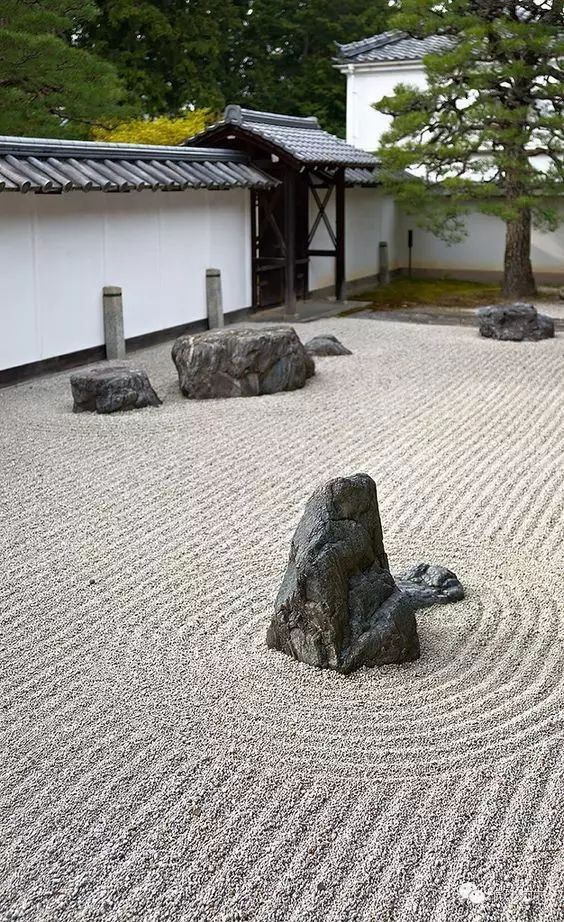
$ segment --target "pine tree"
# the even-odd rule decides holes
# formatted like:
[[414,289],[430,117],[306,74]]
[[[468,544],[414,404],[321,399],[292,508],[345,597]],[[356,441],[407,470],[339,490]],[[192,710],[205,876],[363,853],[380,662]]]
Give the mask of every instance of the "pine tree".
[[62,136],[88,135],[91,127],[119,114],[122,92],[112,66],[89,53],[74,46],[73,42],[84,22],[96,16],[96,6],[88,0],[0,0],[0,134]]
[[386,184],[407,211],[418,216],[419,223],[450,242],[464,235],[464,218],[472,209],[501,218],[506,225],[503,290],[509,297],[528,297],[536,292],[530,256],[532,224],[555,230],[559,216],[553,197],[564,192],[564,24],[562,0],[445,0],[430,4],[425,0],[403,0],[400,13],[392,21],[393,26],[419,38],[437,33],[448,37],[449,46],[441,53],[426,55],[424,62],[429,86],[424,90],[400,84],[393,95],[377,102],[374,107],[393,116],[392,126],[383,139],[380,153]]

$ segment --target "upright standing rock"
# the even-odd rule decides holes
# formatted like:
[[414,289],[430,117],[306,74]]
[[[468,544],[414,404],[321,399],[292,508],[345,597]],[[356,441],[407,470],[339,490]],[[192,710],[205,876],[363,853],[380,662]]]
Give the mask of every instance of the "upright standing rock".
[[207,312],[209,329],[224,328],[224,320],[221,273],[219,269],[210,268],[206,270],[206,294]]
[[367,474],[359,474],[352,477],[333,480],[316,491],[308,501],[292,542],[289,562],[276,602],[274,615],[267,634],[267,645],[306,663],[347,673],[363,665],[371,666],[408,661],[418,658],[420,651],[413,603],[397,587],[389,570],[383,540],[375,483]]
[[103,291],[103,303],[104,331],[106,354],[107,360],[122,359],[126,357],[126,351],[124,333],[123,311],[122,288],[115,286],[104,286]]

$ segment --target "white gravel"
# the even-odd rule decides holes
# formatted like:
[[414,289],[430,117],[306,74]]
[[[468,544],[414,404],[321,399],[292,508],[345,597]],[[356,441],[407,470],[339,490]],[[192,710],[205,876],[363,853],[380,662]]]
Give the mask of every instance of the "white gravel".
[[[318,374],[303,391],[254,399],[190,402],[179,396],[168,344],[134,355],[166,402],[162,407],[108,417],[72,414],[67,373],[0,391],[0,551],[0,757],[0,919],[30,922],[189,922],[243,919],[262,922],[563,922],[564,750],[563,541],[564,527],[564,336],[540,343],[500,343],[480,339],[474,329],[344,320],[323,321],[298,328],[302,337],[333,331],[355,352],[351,357],[318,359]],[[365,470],[377,480],[386,545],[394,570],[424,559],[452,567],[467,586],[467,601],[418,614],[423,655],[417,663],[340,676],[307,668],[265,648],[265,631],[296,523],[312,489],[331,477]]]

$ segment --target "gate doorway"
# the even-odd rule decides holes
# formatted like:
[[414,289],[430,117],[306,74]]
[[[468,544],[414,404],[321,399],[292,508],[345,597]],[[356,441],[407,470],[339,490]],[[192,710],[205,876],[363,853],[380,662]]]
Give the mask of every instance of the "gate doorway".
[[[327,258],[334,262],[334,296],[339,302],[345,298],[345,200],[346,170],[355,167],[354,172],[373,170],[377,164],[373,156],[323,131],[315,117],[295,117],[263,112],[255,112],[234,105],[226,107],[224,120],[184,143],[193,146],[220,146],[245,153],[250,163],[268,173],[278,183],[274,189],[254,189],[251,194],[252,307],[256,310],[283,305],[286,316],[295,319],[297,301],[308,298],[310,284],[310,258]],[[332,198],[330,212],[327,206]]]
[[293,270],[293,285],[296,298],[302,300],[307,298],[309,285],[308,222],[308,196],[304,180],[296,182],[295,209],[287,209],[288,199],[284,183],[273,189],[251,192],[251,227],[253,309],[258,310],[285,304],[287,296],[288,253],[294,247]]

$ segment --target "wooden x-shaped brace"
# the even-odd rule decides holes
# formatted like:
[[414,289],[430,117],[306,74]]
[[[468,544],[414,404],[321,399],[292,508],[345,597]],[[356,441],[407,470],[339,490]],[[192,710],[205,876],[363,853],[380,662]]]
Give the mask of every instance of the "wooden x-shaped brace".
[[329,218],[326,213],[326,208],[330,200],[334,186],[329,186],[326,190],[322,200],[318,193],[318,188],[311,182],[310,187],[318,207],[318,213],[309,234],[308,241],[308,245],[311,245],[321,221],[324,223],[334,247],[337,248],[337,241],[335,233],[331,225]]

